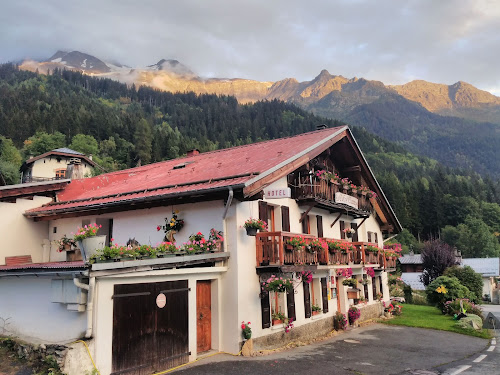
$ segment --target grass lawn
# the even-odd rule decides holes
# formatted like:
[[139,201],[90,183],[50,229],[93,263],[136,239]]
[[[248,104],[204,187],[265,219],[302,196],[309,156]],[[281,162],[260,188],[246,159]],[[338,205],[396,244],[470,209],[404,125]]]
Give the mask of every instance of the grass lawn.
[[454,332],[467,335],[488,339],[492,337],[491,333],[487,330],[484,329],[480,331],[465,329],[459,327],[455,325],[455,322],[451,316],[442,314],[436,307],[419,305],[403,304],[402,316],[395,316],[389,320],[383,321],[383,323],[393,325],[398,325],[414,327],[435,329]]

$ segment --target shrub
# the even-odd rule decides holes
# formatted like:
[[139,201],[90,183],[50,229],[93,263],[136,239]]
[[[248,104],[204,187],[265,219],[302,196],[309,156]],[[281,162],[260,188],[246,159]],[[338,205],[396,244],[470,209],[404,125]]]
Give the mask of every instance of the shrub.
[[338,331],[341,330],[345,330],[347,326],[347,319],[345,315],[339,311],[337,311],[334,317],[334,329]]
[[359,318],[361,314],[360,310],[356,307],[355,306],[351,306],[348,311],[348,314],[349,322],[351,325]]
[[406,303],[413,304],[413,296],[412,289],[410,285],[405,284],[403,288],[404,295],[405,301]]
[[413,302],[411,302],[415,305],[429,305],[428,301],[427,301],[426,297],[423,296],[419,294],[413,293]]
[[476,305],[468,299],[456,299],[454,300],[445,302],[443,310],[444,313],[452,316],[460,314],[461,310],[460,301],[462,301],[462,305],[467,315],[472,314],[476,315],[484,319],[482,314],[482,310],[480,306]]
[[433,281],[427,286],[426,291],[427,299],[429,304],[437,306],[441,310],[443,310],[446,301],[451,301],[457,298],[469,298],[470,292],[468,288],[462,285],[456,277],[440,276]]
[[470,292],[474,294],[471,299],[476,303],[480,302],[482,295],[483,283],[481,274],[477,273],[469,266],[462,267],[454,266],[446,269],[443,276],[455,277],[459,279],[460,283],[468,288]]
[[456,264],[455,252],[453,248],[439,240],[433,240],[425,243],[421,253],[424,270],[422,274],[421,279],[425,286],[429,285],[434,280],[444,273],[445,269]]

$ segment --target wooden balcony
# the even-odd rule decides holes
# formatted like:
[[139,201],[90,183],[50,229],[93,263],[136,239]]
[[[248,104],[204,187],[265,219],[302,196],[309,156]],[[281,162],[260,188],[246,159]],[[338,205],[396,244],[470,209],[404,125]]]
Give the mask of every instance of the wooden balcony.
[[317,205],[324,206],[329,209],[336,209],[341,210],[345,209],[345,203],[336,200],[336,193],[341,193],[354,198],[357,203],[357,207],[348,206],[350,211],[355,217],[368,217],[373,208],[372,204],[366,195],[355,193],[351,191],[344,190],[341,185],[312,175],[306,175],[297,177],[291,184],[292,197],[299,202],[310,202],[314,201]]
[[[299,266],[306,265],[310,266],[325,265],[371,265],[375,268],[386,268],[395,263],[395,259],[385,257],[381,250],[377,253],[366,250],[366,245],[376,246],[376,244],[363,242],[348,242],[355,250],[344,253],[339,251],[331,252],[327,250],[323,250],[316,252],[310,252],[303,248],[296,250],[287,247],[286,243],[289,238],[296,237],[303,237],[307,240],[311,240],[317,238],[313,235],[309,235],[286,232],[261,232],[256,235],[256,255],[257,267],[294,265]],[[326,241],[333,241],[334,239],[323,238]]]

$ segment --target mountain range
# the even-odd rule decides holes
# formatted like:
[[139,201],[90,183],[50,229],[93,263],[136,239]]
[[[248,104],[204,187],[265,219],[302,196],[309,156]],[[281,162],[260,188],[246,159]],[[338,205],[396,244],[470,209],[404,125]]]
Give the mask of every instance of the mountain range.
[[45,61],[26,60],[21,64],[20,68],[45,73],[56,68],[77,70],[93,76],[109,78],[129,84],[144,85],[171,92],[181,92],[210,93],[235,96],[239,102],[244,103],[275,99],[293,103],[316,114],[364,127],[370,131],[387,139],[398,143],[413,152],[432,157],[450,166],[474,169],[480,173],[500,176],[500,155],[498,150],[500,143],[500,98],[460,80],[451,86],[418,80],[401,85],[386,85],[379,81],[333,75],[325,69],[311,81],[300,82],[293,77],[274,82],[235,78],[202,78],[177,60],[163,59],[149,66],[134,68],[117,63],[109,63],[87,54],[76,51],[68,52],[59,51]]

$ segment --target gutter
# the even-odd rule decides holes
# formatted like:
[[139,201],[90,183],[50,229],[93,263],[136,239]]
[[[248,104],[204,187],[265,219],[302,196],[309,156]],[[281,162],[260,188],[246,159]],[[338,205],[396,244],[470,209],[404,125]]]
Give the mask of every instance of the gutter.
[[[222,217],[223,221],[223,232],[227,239],[227,225],[226,218],[228,210],[232,202],[232,201],[234,194],[232,187],[229,187],[229,191],[228,198],[226,203],[224,212]],[[228,252],[228,247],[227,240],[224,240],[224,252]]]
[[18,271],[10,272],[8,271],[4,272],[0,272],[0,278],[5,277],[13,277],[32,276],[38,277],[51,276],[49,277],[57,276],[55,277],[64,276],[72,276],[73,280],[78,274],[82,277],[88,277],[88,270],[83,270],[81,271],[50,271],[46,272],[36,271]]

